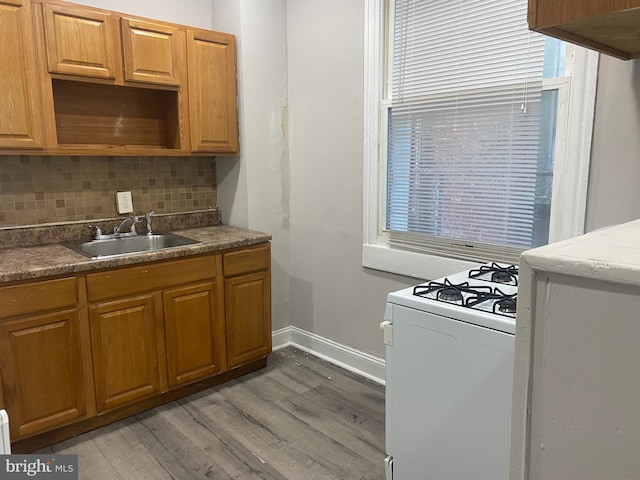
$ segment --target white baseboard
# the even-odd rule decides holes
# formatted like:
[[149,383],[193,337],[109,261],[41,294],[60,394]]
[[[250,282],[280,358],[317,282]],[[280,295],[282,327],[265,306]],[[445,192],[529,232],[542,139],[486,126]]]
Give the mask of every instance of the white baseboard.
[[291,345],[291,328],[292,327],[288,326],[272,332],[272,349],[275,351],[285,347]]
[[289,326],[272,332],[272,338],[273,350],[277,350],[290,345],[371,380],[380,384],[385,384],[385,360],[380,357],[349,347],[293,326]]

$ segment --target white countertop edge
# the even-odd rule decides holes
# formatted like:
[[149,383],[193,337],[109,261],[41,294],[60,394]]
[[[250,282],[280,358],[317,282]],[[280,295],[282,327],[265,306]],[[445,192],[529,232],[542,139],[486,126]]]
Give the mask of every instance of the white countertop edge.
[[635,285],[640,284],[640,219],[628,223],[588,233],[584,235],[527,251],[522,254],[521,263],[525,261],[532,270],[580,277],[617,283]]

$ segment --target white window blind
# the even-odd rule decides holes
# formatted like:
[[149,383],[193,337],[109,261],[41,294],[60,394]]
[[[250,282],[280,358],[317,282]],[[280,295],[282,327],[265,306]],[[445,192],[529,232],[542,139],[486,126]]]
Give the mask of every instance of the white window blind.
[[550,181],[542,177],[539,158],[541,89],[544,58],[544,36],[529,32],[526,20],[527,0],[395,0],[390,105],[388,119],[387,157],[386,230],[391,244],[451,257],[478,260],[513,260],[522,250],[545,243],[547,239],[536,235],[540,222],[548,222],[548,210],[537,208],[536,199],[539,183]]

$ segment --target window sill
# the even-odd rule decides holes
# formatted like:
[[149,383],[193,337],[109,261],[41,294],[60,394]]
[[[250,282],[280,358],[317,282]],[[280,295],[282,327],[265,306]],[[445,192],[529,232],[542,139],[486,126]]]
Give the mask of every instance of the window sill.
[[436,256],[394,249],[386,245],[363,244],[362,263],[364,267],[383,271],[415,278],[422,280],[433,280],[466,270],[479,267],[479,263]]

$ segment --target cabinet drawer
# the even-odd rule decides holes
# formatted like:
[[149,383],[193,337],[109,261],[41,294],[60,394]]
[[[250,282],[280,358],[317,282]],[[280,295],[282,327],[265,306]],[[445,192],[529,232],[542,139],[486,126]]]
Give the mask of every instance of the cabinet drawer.
[[0,287],[0,318],[5,318],[30,313],[53,310],[75,306],[77,302],[77,281],[75,277],[65,278],[4,287]]
[[142,265],[97,273],[87,275],[88,301],[94,301],[123,296],[129,296],[137,293],[165,288],[185,283],[216,278],[216,266],[215,255],[199,257],[153,264]]
[[230,276],[254,271],[265,270],[270,267],[270,244],[266,244],[258,247],[224,254],[223,259],[224,276]]

